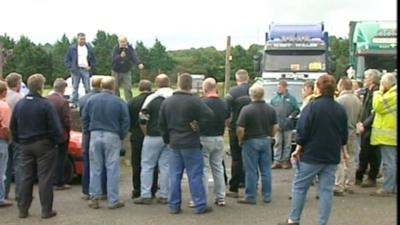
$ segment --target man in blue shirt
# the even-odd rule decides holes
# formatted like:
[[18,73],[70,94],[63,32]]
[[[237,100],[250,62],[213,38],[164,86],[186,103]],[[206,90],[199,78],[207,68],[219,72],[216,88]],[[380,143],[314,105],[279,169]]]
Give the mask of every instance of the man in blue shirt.
[[101,174],[104,164],[106,165],[107,177],[107,192],[108,208],[113,209],[123,207],[124,203],[119,201],[118,197],[119,193],[119,185],[118,185],[120,173],[119,160],[121,145],[122,141],[127,134],[129,127],[129,115],[126,103],[118,97],[114,95],[115,81],[113,77],[104,77],[101,82],[102,92],[89,98],[84,108],[82,120],[84,132],[90,132],[90,145],[89,149],[90,167],[91,172],[90,177],[89,190],[90,196],[89,207],[95,209],[99,208],[99,200],[102,194],[101,185]]

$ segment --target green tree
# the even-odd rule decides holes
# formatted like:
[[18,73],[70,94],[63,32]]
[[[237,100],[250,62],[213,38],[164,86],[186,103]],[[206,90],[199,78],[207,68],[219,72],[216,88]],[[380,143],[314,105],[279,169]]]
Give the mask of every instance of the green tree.
[[162,73],[167,73],[167,74],[173,70],[175,66],[175,62],[167,52],[166,49],[158,39],[156,39],[154,44],[150,50],[149,55],[149,68],[152,74],[155,75]]
[[335,36],[330,36],[329,39],[329,43],[330,53],[336,57],[336,66],[334,75],[338,77],[345,75],[346,75],[346,71],[345,71],[349,63],[349,52],[348,39],[338,38]]
[[115,34],[111,34],[107,33],[104,31],[99,30],[96,34],[96,38],[94,39],[92,43],[94,46],[94,52],[96,59],[96,65],[94,69],[95,74],[101,74],[106,75],[111,73],[112,51],[118,42],[118,38]]
[[142,41],[137,41],[135,46],[135,50],[140,61],[144,66],[144,70],[140,72],[137,66],[133,66],[133,70],[132,68],[133,74],[133,80],[136,84],[140,79],[140,74],[141,72],[142,79],[151,79],[150,76],[149,64],[150,54],[150,50],[146,47]]
[[59,41],[58,39],[54,45],[53,45],[51,50],[52,56],[52,71],[54,76],[59,77],[63,77],[65,78],[69,76],[69,72],[65,65],[64,64],[64,58],[67,51],[71,43],[65,33],[63,35]]

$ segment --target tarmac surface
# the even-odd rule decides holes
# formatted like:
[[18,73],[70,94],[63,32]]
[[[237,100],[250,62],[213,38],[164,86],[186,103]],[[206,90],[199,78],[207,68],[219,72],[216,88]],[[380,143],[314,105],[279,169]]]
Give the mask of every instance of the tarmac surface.
[[[132,188],[131,179],[131,168],[121,162],[120,195],[120,199],[125,202],[125,207],[113,210],[108,209],[105,201],[101,201],[102,208],[96,210],[88,208],[86,201],[81,199],[81,185],[75,184],[71,190],[55,191],[54,209],[58,212],[57,216],[48,220],[41,219],[39,198],[36,185],[34,193],[35,198],[32,204],[29,218],[19,220],[16,202],[12,207],[0,208],[0,225],[15,225],[19,224],[42,225],[90,225],[94,224],[115,225],[130,225],[134,224],[143,225],[198,225],[203,224],[214,225],[275,225],[287,218],[291,202],[288,198],[290,192],[293,170],[289,169],[285,170],[272,170],[272,202],[268,204],[263,203],[259,195],[257,205],[246,205],[238,204],[236,199],[226,198],[226,206],[220,207],[213,205],[214,196],[212,194],[212,180],[209,181],[209,203],[214,208],[210,214],[197,215],[187,206],[190,196],[186,178],[182,183],[182,214],[174,215],[169,214],[167,206],[158,204],[148,205],[135,205],[130,198]],[[373,197],[368,195],[376,188],[365,188],[355,187],[355,194],[341,197],[334,197],[329,223],[333,225],[395,225],[397,218],[397,196],[389,197]],[[301,225],[317,225],[317,210],[316,187],[311,187],[309,191],[306,204],[302,214]],[[230,164],[230,157],[226,156],[227,169]],[[11,189],[10,197],[13,197],[13,189]],[[243,188],[240,193],[243,197]],[[228,168],[228,175],[231,173]]]

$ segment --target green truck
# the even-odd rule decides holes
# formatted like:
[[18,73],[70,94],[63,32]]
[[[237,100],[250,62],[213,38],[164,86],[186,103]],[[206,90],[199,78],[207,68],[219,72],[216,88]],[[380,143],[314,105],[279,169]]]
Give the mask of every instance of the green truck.
[[386,71],[391,72],[396,70],[397,62],[397,26],[396,21],[350,21],[349,44],[349,68],[347,71],[349,77],[359,80],[363,80],[365,69],[377,69],[381,71]]

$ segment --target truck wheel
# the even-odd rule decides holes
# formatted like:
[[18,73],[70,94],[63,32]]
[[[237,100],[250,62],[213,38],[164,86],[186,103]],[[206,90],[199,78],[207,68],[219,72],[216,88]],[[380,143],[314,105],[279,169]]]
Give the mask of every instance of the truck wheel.
[[70,184],[72,182],[74,174],[73,163],[72,159],[68,158],[67,157],[67,161],[64,168],[64,183],[66,184]]

